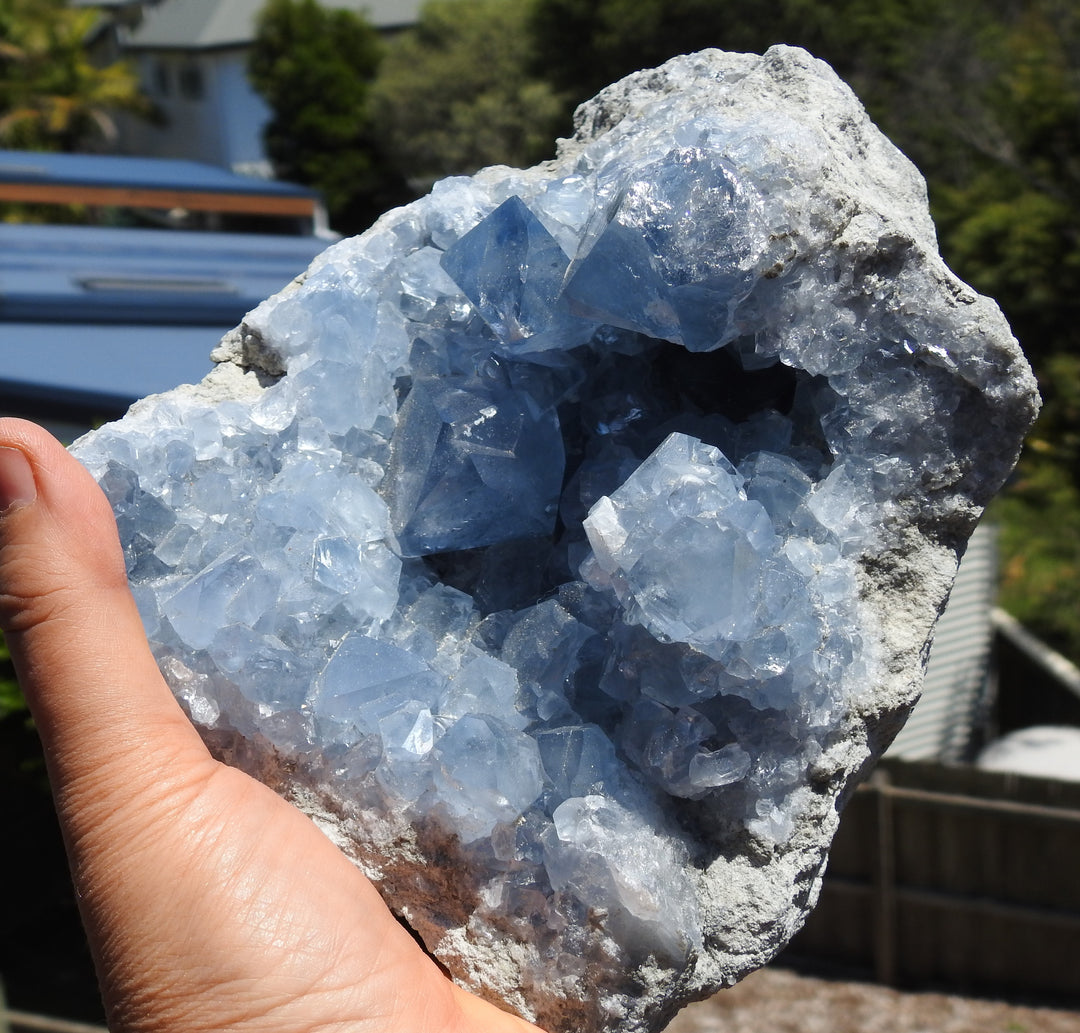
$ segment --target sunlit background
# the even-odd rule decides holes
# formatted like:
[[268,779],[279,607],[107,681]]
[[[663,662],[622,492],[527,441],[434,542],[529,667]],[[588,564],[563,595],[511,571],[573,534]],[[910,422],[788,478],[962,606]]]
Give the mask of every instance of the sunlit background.
[[[842,827],[821,907],[786,959],[899,984],[1020,994],[1080,1006],[1080,878],[1080,746],[1080,583],[1080,6],[1073,0],[725,0],[183,0],[0,0],[0,413],[36,418],[65,441],[121,413],[138,397],[202,377],[215,343],[249,308],[287,283],[336,235],[361,232],[383,211],[421,195],[436,179],[493,164],[530,165],[553,154],[555,138],[572,134],[574,106],[626,73],[705,46],[759,52],[776,42],[800,45],[834,65],[886,132],[924,173],[943,255],[960,276],[1001,304],[1037,373],[1046,404],[1016,473],[974,542],[935,648],[925,698],[874,785],[856,797]],[[10,1008],[102,1022],[31,729],[0,643],[0,791],[5,825],[0,918],[0,974]],[[1028,739],[1011,749],[993,743],[1010,731]]]

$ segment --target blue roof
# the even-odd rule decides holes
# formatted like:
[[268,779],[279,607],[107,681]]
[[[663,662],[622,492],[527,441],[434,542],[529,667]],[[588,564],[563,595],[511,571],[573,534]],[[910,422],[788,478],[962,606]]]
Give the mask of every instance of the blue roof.
[[317,192],[296,184],[239,175],[220,167],[195,161],[105,155],[69,154],[7,150],[0,150],[0,182],[196,191],[288,197],[317,198]]
[[327,243],[314,237],[130,229],[0,224],[0,399],[19,399],[111,409],[123,408],[139,397],[200,379],[210,369],[209,353],[223,334],[240,322],[246,312],[302,272]]
[[250,309],[300,274],[327,243],[316,237],[159,230],[0,224],[0,321],[69,322],[126,322],[234,326]]
[[212,369],[209,354],[228,327],[145,326],[112,324],[78,325],[0,322],[0,401],[21,398],[26,404],[40,403],[54,410],[69,406],[111,417],[139,398],[200,380]]

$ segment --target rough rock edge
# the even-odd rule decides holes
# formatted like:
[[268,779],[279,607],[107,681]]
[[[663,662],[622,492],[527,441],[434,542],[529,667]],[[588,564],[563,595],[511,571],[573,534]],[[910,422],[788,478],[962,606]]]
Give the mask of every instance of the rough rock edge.
[[[463,925],[429,941],[462,982],[540,1022],[562,1029],[595,1030],[604,1017],[627,1033],[659,1030],[682,1005],[732,983],[770,959],[797,930],[816,900],[830,842],[844,801],[875,758],[887,747],[916,701],[936,617],[944,606],[960,554],[985,502],[1015,461],[1017,448],[1010,447],[970,482],[933,506],[890,529],[888,548],[863,562],[860,605],[867,636],[879,642],[881,682],[855,701],[849,725],[838,733],[817,766],[792,841],[775,850],[747,836],[742,853],[716,859],[697,879],[706,920],[707,950],[683,971],[646,961],[620,985],[597,987],[603,998],[590,1013],[570,996],[551,995],[544,1003],[525,999],[519,982],[523,958],[505,944],[479,943]],[[1003,422],[1016,429],[1034,417],[1034,383],[995,306],[955,278],[939,260],[922,179],[906,159],[872,127],[857,100],[827,66],[795,48],[774,47],[762,57],[708,52],[675,59],[659,69],[639,72],[606,89],[576,112],[574,137],[560,142],[559,157],[543,169],[548,174],[567,169],[591,141],[637,118],[659,98],[707,80],[756,88],[756,101],[801,111],[843,149],[862,154],[859,182],[845,180],[846,168],[833,168],[834,189],[851,204],[842,233],[833,240],[801,240],[798,250],[808,254],[831,245],[877,257],[890,248],[927,262],[952,306],[969,308],[973,330],[986,338],[987,358],[997,364],[999,396],[1013,408]],[[432,866],[416,831],[394,816],[350,815],[328,785],[306,781],[291,760],[217,742],[216,749],[277,788],[309,813],[359,866],[385,888],[392,907],[421,925],[416,909],[394,892],[391,872],[425,878]],[[283,363],[247,322],[227,335],[212,357],[222,365],[201,384],[185,390],[204,401],[253,396],[284,372]]]

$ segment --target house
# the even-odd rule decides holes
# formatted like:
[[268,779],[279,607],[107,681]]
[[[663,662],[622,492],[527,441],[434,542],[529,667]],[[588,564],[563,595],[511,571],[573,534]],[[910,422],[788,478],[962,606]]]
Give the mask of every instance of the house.
[[[262,145],[262,132],[271,112],[246,80],[247,54],[255,35],[256,20],[265,0],[145,0],[136,19],[131,1],[113,0],[111,26],[113,42],[108,49],[135,62],[145,93],[154,101],[163,116],[162,125],[153,125],[130,118],[122,119],[119,148],[123,153],[172,158],[188,158],[255,175],[271,176],[271,169]],[[364,14],[380,32],[391,33],[416,22],[423,0],[321,0],[324,7],[350,9]]]

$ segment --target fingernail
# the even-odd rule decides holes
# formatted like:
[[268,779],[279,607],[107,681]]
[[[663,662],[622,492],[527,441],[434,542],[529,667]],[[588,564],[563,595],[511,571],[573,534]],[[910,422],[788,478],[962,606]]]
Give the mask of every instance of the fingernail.
[[33,502],[36,498],[36,484],[30,464],[23,452],[13,447],[0,446],[0,515],[12,509]]

